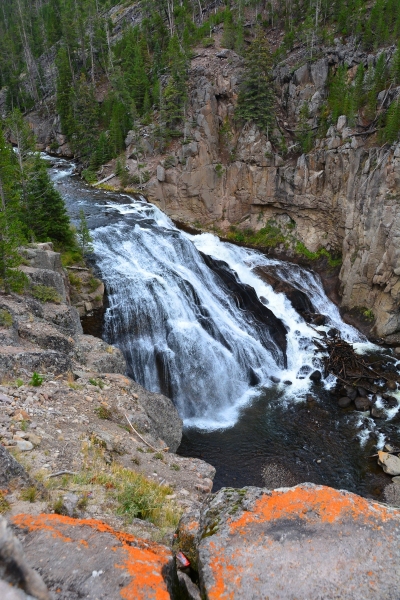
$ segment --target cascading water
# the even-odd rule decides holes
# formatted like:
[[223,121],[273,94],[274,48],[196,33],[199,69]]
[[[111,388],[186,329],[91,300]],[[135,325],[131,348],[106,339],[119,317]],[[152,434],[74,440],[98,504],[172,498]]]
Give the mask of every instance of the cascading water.
[[[320,366],[314,355],[312,338],[315,334],[283,294],[276,293],[254,273],[254,268],[278,263],[257,252],[222,242],[212,234],[190,235],[179,231],[165,215],[155,207],[143,201],[131,200],[130,205],[109,204],[123,216],[123,220],[95,229],[94,236],[96,263],[109,292],[109,308],[106,315],[106,337],[121,348],[127,358],[131,375],[149,390],[164,392],[172,397],[186,423],[206,428],[225,427],[233,424],[237,418],[238,410],[254,392],[254,387],[271,384],[270,376],[293,382],[286,396],[297,397],[307,390],[310,382],[307,375]],[[309,294],[311,289],[313,305],[329,316],[329,325],[340,327],[342,334],[352,341],[359,341],[361,336],[351,327],[343,324],[336,308],[326,297],[316,276],[297,266],[280,263],[281,277]],[[217,273],[208,267],[201,254],[223,261],[224,267],[242,287],[251,286],[258,296],[256,300],[275,322],[269,327],[242,306],[238,298],[231,294]],[[276,328],[280,340],[286,331],[286,349],[277,339]]]

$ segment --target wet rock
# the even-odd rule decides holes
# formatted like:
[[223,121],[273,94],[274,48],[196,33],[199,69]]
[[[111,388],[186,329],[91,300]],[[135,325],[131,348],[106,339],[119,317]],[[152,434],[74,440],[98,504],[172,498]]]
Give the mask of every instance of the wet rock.
[[[225,598],[245,600],[264,598],[283,600],[298,598],[310,600],[335,597],[350,600],[374,600],[378,598],[395,598],[393,591],[400,588],[400,573],[397,567],[400,556],[400,540],[398,534],[400,511],[388,508],[347,492],[310,484],[303,484],[293,488],[271,491],[258,488],[246,488],[242,490],[223,489],[208,499],[202,511],[198,545],[200,585],[203,596],[210,600]],[[290,577],[282,577],[286,572],[290,564]]]
[[397,386],[396,382],[392,381],[388,381],[386,385],[386,386],[389,390],[393,391],[397,390]]
[[339,335],[339,330],[335,328],[330,328],[327,333],[328,336],[331,337],[335,337]]
[[371,416],[374,418],[383,418],[385,417],[385,413],[384,409],[375,407],[376,406],[372,406],[371,411]]
[[357,390],[351,386],[345,386],[346,397],[347,395],[351,400],[355,400],[355,399],[357,395]]
[[278,384],[281,381],[280,378],[279,378],[275,376],[270,376],[270,380],[274,383]]
[[322,377],[322,375],[320,371],[319,370],[315,370],[310,374],[309,379],[314,382],[320,382]]
[[390,475],[395,476],[400,476],[400,458],[386,452],[380,451],[378,453],[378,464],[383,467],[384,472]]
[[358,411],[364,411],[362,412],[369,410],[370,406],[370,402],[368,398],[364,397],[357,397],[354,402],[355,406]]
[[312,320],[311,320],[314,325],[318,326],[322,326],[326,324],[326,316],[324,315],[318,314],[314,316],[313,316]]
[[338,403],[339,407],[344,408],[346,408],[351,405],[352,399],[348,397],[343,397],[339,399]]
[[357,387],[357,392],[360,397],[367,397],[368,392],[362,387]]
[[307,295],[302,290],[298,289],[288,282],[281,279],[273,264],[268,266],[258,267],[255,269],[255,273],[262,279],[268,283],[276,293],[283,293],[290,301],[294,309],[306,318],[310,313],[314,313],[315,309]]
[[386,394],[382,394],[382,398],[384,402],[385,407],[389,408],[393,408],[397,406],[399,404],[398,403],[397,399],[393,396]]
[[[0,578],[16,587],[20,587],[28,594],[39,600],[50,600],[50,595],[48,590],[40,575],[31,567],[20,542],[13,534],[6,521],[3,517],[0,517]],[[4,600],[5,596],[1,595],[0,597]],[[14,600],[11,595],[10,599]]]
[[178,587],[172,554],[169,549],[164,546],[114,530],[100,521],[92,520],[79,520],[57,515],[41,515],[34,517],[27,515],[18,515],[11,520],[21,538],[26,557],[34,568],[38,568],[49,587],[60,598],[76,598],[118,600],[122,598],[135,600],[168,599]]
[[284,380],[283,382],[284,384],[289,386],[292,385],[292,381],[288,380]]
[[[203,253],[200,253],[204,261],[207,265],[221,280],[222,285],[231,295],[235,302],[242,310],[246,312],[249,318],[255,321],[259,328],[260,332],[260,342],[269,350],[275,353],[278,347],[282,354],[282,361],[284,367],[287,363],[286,348],[287,350],[286,328],[282,321],[275,316],[273,312],[260,301],[255,291],[252,287],[241,282],[234,271],[229,266],[226,262],[211,257]],[[263,330],[264,326],[267,330],[267,335],[263,335]],[[271,336],[274,343],[271,345]]]
[[315,401],[316,399],[315,397],[311,395],[307,395],[306,397],[306,401],[307,403],[311,403]]

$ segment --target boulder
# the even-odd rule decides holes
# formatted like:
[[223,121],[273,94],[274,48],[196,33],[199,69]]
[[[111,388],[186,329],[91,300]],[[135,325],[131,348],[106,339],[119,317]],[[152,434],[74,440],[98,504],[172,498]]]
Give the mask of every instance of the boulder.
[[56,375],[63,373],[71,370],[72,364],[69,357],[59,352],[50,350],[34,351],[27,351],[23,348],[17,347],[11,348],[3,348],[0,358],[0,376],[15,376],[23,370],[30,374],[35,371],[40,372],[51,372]]
[[317,61],[311,65],[311,76],[313,81],[316,88],[323,88],[327,81],[329,69],[328,60],[324,58]]
[[167,445],[171,452],[175,452],[178,448],[181,442],[182,435],[183,423],[173,402],[167,397],[161,394],[151,392],[132,382],[132,391],[140,392],[140,403],[151,422],[150,432],[154,431],[155,437],[159,436]]
[[400,538],[398,534],[400,523],[400,511],[372,502],[348,492],[311,484],[270,491],[258,488],[245,488],[241,490],[223,489],[208,499],[202,510],[198,542],[199,573],[202,596],[208,600],[227,598],[231,600],[251,600],[265,598],[276,600],[315,600],[339,598],[357,600],[395,599],[400,588]]
[[379,450],[378,455],[378,464],[383,467],[384,472],[390,475],[395,476],[400,475],[400,458],[396,456]]
[[32,285],[41,285],[54,288],[59,296],[61,301],[65,303],[66,301],[66,290],[63,275],[56,271],[48,269],[41,269],[28,266],[21,266],[20,270],[24,272],[29,279]]
[[122,600],[120,598],[140,600],[168,600],[178,585],[174,565],[173,557],[169,549],[164,546],[117,531],[97,520],[81,520],[58,515],[43,514],[35,517],[28,515],[16,515],[12,520],[16,532],[21,538],[26,558],[33,567],[40,570],[44,580],[56,598],[84,598],[88,600]]
[[357,397],[354,402],[355,404],[356,409],[363,412],[369,410],[371,404],[368,398],[364,397]]
[[320,382],[322,377],[322,375],[320,371],[319,370],[315,370],[310,374],[309,379],[314,382]]
[[339,407],[343,408],[347,408],[351,403],[352,402],[351,398],[347,397],[343,397],[339,399],[338,403]]
[[29,476],[22,465],[0,444],[0,489],[7,489],[10,485],[14,483],[19,487],[26,485],[31,485],[31,481]]

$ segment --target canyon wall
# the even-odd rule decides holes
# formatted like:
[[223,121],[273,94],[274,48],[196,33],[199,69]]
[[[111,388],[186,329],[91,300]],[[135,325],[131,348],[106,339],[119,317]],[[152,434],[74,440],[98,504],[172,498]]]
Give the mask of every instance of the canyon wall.
[[[239,129],[233,118],[243,60],[232,51],[212,48],[200,50],[192,62],[190,73],[190,105],[188,119],[191,123],[186,132],[186,143],[176,143],[168,156],[152,156],[149,143],[148,169],[153,175],[145,189],[148,198],[175,219],[226,231],[231,225],[257,230],[272,222],[287,240],[284,247],[294,248],[300,241],[311,253],[323,248],[333,254],[341,254],[343,259],[340,276],[342,307],[372,311],[374,318],[370,333],[394,344],[400,343],[400,313],[398,309],[400,294],[400,249],[397,244],[400,233],[400,194],[398,188],[400,173],[400,145],[380,145],[375,135],[349,127],[345,117],[339,117],[337,124],[329,128],[325,138],[316,140],[315,148],[308,154],[281,153],[252,124]],[[286,64],[276,69],[276,88],[279,95],[279,120],[270,137],[282,139],[299,127],[299,111],[305,101],[309,103],[310,115],[309,126],[316,126],[316,118],[327,94],[328,72],[336,64],[346,62],[351,77],[361,61],[370,62],[376,59],[348,47],[338,45],[314,63],[305,63],[296,69]],[[126,156],[134,156],[136,150],[130,144]],[[129,168],[135,171],[135,161],[127,159]]]

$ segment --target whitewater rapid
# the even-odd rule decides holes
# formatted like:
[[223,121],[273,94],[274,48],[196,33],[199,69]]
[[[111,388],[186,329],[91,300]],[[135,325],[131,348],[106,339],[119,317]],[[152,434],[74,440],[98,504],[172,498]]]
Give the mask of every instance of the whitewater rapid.
[[[93,231],[96,264],[107,287],[109,304],[105,319],[105,335],[108,341],[120,347],[126,357],[132,377],[149,390],[165,393],[172,397],[186,425],[207,429],[229,427],[235,423],[243,406],[264,387],[272,385],[271,376],[282,380],[278,387],[285,389],[285,400],[292,401],[302,399],[312,384],[307,375],[321,367],[312,339],[317,334],[294,309],[284,294],[277,293],[254,273],[256,267],[274,265],[281,277],[308,295],[317,311],[328,317],[326,326],[318,329],[338,328],[344,338],[353,343],[364,341],[355,329],[343,323],[337,309],[325,294],[318,276],[298,266],[270,259],[258,252],[223,242],[210,233],[191,235],[178,230],[170,219],[152,204],[127,197],[127,205],[110,202],[108,208],[122,216],[122,220],[99,227]],[[287,364],[280,348],[265,330],[261,344],[259,328],[237,304],[221,283],[219,278],[205,263],[201,253],[226,263],[241,282],[252,287],[261,301],[282,321],[287,331]]]

